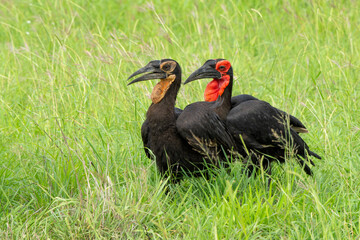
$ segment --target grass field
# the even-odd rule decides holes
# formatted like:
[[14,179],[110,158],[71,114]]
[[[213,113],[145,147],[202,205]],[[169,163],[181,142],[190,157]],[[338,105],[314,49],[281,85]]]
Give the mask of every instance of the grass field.
[[[242,1],[169,1],[140,1],[0,0],[0,239],[266,239],[359,239],[360,235],[360,23],[360,1]],[[149,97],[154,81],[128,86],[126,79],[133,72],[151,60],[171,57],[181,63],[184,78],[210,58],[225,58],[231,61],[235,72],[234,94],[247,93],[266,101],[300,118],[311,132],[303,136],[311,148],[322,156],[323,160],[317,160],[313,178],[307,177],[294,161],[281,165],[275,165],[271,187],[267,189],[265,176],[249,178],[241,174],[241,164],[233,164],[230,173],[220,168],[209,181],[200,178],[187,178],[178,185],[171,187],[170,195],[164,193],[165,182],[161,179],[153,162],[146,157],[142,147],[140,128],[150,101]],[[207,80],[202,80],[182,87],[178,96],[177,106],[182,108],[192,102],[202,100]]]

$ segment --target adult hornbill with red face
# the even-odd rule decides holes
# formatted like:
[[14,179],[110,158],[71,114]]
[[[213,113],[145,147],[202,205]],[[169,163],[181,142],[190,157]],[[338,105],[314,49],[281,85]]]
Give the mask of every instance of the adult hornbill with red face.
[[[312,175],[312,171],[305,161],[309,162],[314,165],[313,161],[307,156],[309,155],[321,159],[321,157],[310,150],[308,146],[298,134],[300,132],[307,132],[305,126],[296,118],[272,106],[266,102],[249,95],[239,95],[232,98],[233,72],[230,62],[224,59],[207,60],[204,65],[190,75],[184,84],[198,79],[209,78],[214,78],[207,86],[205,92],[205,101],[209,102],[211,109],[222,114],[226,114],[226,127],[236,141],[236,150],[243,156],[249,156],[253,165],[262,167],[271,175],[271,162],[274,161],[284,162],[287,156],[293,151],[293,154],[308,175]],[[249,166],[249,173],[253,172],[253,166]],[[220,105],[224,109],[219,109]]]
[[217,152],[221,145],[227,146],[224,148],[230,148],[234,143],[230,134],[226,134],[225,127],[225,122],[220,121],[215,113],[211,111],[207,114],[208,122],[208,131],[197,131],[198,122],[194,121],[189,121],[188,116],[198,116],[201,120],[202,114],[194,111],[199,105],[195,103],[190,105],[182,111],[179,109],[175,108],[175,102],[181,83],[181,70],[180,66],[175,60],[169,59],[163,59],[149,62],[146,66],[133,73],[128,79],[143,73],[147,73],[130,82],[129,85],[137,82],[154,79],[161,79],[155,86],[151,94],[152,103],[149,108],[146,114],[146,119],[141,128],[141,134],[145,149],[146,155],[151,159],[150,149],[155,157],[157,166],[161,174],[171,174],[172,180],[178,181],[183,173],[193,173],[198,176],[199,171],[206,167],[218,164]]

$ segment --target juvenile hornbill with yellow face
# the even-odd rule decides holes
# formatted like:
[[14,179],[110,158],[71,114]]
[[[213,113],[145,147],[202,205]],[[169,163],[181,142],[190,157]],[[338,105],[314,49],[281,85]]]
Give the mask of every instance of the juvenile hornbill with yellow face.
[[225,123],[221,122],[217,122],[216,116],[210,112],[208,115],[209,119],[214,118],[213,121],[208,122],[211,131],[198,133],[197,126],[202,123],[191,121],[186,117],[199,113],[193,112],[198,104],[190,105],[182,111],[179,109],[175,108],[175,102],[181,83],[181,70],[180,66],[175,60],[169,59],[150,61],[146,66],[133,73],[128,79],[143,73],[145,74],[131,81],[129,85],[137,82],[154,79],[161,79],[155,86],[151,94],[152,103],[149,108],[146,114],[146,119],[141,128],[141,134],[147,156],[151,159],[150,149],[154,155],[157,166],[161,174],[171,174],[173,180],[178,181],[183,173],[193,173],[198,176],[199,171],[208,166],[216,165],[213,158],[209,156],[207,147],[215,152],[217,145],[226,144],[230,145],[233,144],[230,134],[224,135]]
[[[249,156],[253,165],[262,167],[271,175],[271,162],[274,161],[284,162],[292,150],[293,154],[308,175],[312,175],[312,171],[305,161],[309,162],[314,165],[312,160],[307,156],[313,156],[321,160],[321,157],[310,150],[308,146],[298,133],[307,131],[304,125],[296,118],[272,106],[266,102],[249,95],[239,95],[232,98],[233,72],[230,62],[224,59],[207,60],[204,65],[190,75],[184,84],[198,79],[209,78],[214,78],[207,86],[205,92],[205,101],[209,102],[211,108],[221,116],[226,118],[226,127],[236,142],[236,150],[243,156]],[[253,166],[249,166],[249,173],[253,172]]]

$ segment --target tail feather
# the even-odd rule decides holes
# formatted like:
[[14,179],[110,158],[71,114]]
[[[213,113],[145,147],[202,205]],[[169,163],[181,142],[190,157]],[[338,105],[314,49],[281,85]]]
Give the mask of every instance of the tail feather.
[[321,159],[321,157],[317,154],[316,153],[309,150],[308,152],[310,156],[312,156],[318,159]]
[[313,173],[309,166],[303,161],[305,160],[299,159],[298,160],[299,162],[306,174],[310,175],[308,176],[313,176]]

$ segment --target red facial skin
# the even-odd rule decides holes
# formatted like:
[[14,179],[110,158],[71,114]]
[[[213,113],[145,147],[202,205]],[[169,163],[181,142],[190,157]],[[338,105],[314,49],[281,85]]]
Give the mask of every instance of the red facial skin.
[[205,90],[204,97],[206,102],[216,101],[218,97],[222,95],[225,89],[228,85],[230,81],[230,77],[227,73],[231,66],[230,62],[226,60],[222,60],[218,62],[217,63],[215,69],[220,72],[222,77],[219,79],[214,79],[209,83],[208,84]]

